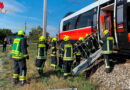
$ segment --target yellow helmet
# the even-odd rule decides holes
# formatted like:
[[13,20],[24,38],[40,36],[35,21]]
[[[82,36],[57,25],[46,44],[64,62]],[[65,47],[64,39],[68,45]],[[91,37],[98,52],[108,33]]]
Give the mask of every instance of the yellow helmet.
[[104,36],[105,35],[109,33],[109,30],[105,30],[104,32]]
[[56,42],[57,40],[57,38],[52,38],[52,42]]
[[85,38],[81,37],[80,36],[79,41],[83,41],[82,42],[85,40],[83,39]]
[[24,32],[25,34],[25,31],[23,30],[18,30]]
[[25,33],[23,31],[19,30],[18,35],[23,35],[24,37]]
[[65,36],[63,40],[66,41],[70,40],[70,37],[69,36]]
[[87,33],[86,36],[87,37],[90,35]]
[[45,41],[45,37],[43,36],[42,35],[39,39],[39,41]]

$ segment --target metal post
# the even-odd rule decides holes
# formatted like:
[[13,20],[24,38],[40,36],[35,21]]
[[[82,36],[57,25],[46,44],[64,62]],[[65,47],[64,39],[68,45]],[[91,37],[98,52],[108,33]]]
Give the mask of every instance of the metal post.
[[43,31],[42,35],[46,37],[46,33],[47,21],[47,0],[44,0],[43,15]]
[[117,35],[117,31],[116,28],[117,30],[116,23],[116,8],[117,0],[115,0],[114,5],[114,26],[115,38],[116,44],[116,48],[119,48],[118,43]]
[[26,21],[25,23],[25,35],[26,33]]

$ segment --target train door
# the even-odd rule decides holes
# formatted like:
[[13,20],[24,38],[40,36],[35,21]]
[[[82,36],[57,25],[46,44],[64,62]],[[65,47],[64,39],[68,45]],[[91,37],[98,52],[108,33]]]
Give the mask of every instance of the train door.
[[101,38],[105,36],[104,35],[103,33],[105,30],[109,30],[110,31],[110,35],[114,37],[115,39],[114,34],[114,29],[113,25],[114,27],[113,20],[113,16],[114,12],[113,14],[114,8],[114,4],[111,4],[107,6],[101,8],[100,13],[100,34]]
[[117,3],[116,7],[117,5],[116,10],[116,17],[117,15],[116,19],[117,23],[116,22],[117,26],[117,29],[118,43],[120,49],[122,50],[126,50],[130,49],[130,36],[129,27],[129,23],[127,21],[129,20],[130,16],[127,6],[127,3],[126,2],[128,1],[124,0],[117,0],[117,1],[116,5]]
[[112,20],[113,13],[109,13],[111,12],[108,13],[101,16],[101,20],[103,27],[103,31],[108,30],[110,31],[110,35],[113,36],[114,36],[113,32],[114,34],[113,25],[113,18]]

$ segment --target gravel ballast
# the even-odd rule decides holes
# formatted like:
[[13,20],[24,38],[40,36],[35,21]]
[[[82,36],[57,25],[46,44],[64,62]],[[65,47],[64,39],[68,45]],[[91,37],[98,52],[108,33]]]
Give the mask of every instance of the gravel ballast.
[[97,69],[93,75],[90,75],[90,79],[92,80],[96,80],[99,85],[99,89],[102,90],[106,89],[109,90],[130,90],[130,63],[123,63],[121,64],[115,64],[113,69],[112,72],[107,74],[105,71],[104,64],[97,68]]

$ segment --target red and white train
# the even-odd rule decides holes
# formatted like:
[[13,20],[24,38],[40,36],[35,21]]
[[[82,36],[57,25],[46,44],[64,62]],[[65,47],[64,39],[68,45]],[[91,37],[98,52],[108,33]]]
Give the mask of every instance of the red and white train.
[[110,30],[111,37],[112,36],[113,36],[115,40],[115,45],[116,49],[120,50],[124,52],[127,52],[127,54],[130,54],[130,0],[99,0],[95,2],[70,15],[69,15],[61,20],[60,27],[59,40],[63,40],[63,37],[66,35],[70,36],[70,39],[73,40],[78,40],[79,37],[85,37],[86,33],[91,34],[92,32],[98,34],[98,40],[100,40],[104,35],[103,36],[103,31],[106,29]]

